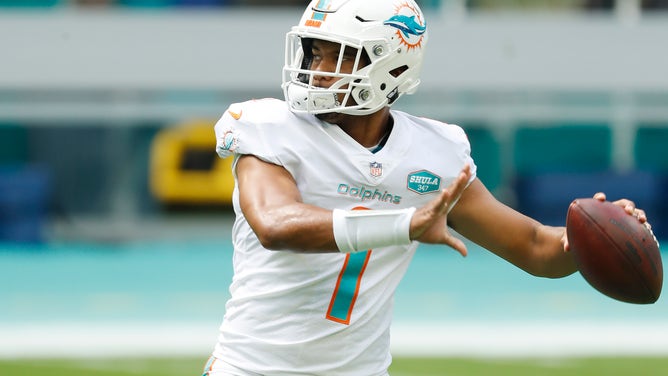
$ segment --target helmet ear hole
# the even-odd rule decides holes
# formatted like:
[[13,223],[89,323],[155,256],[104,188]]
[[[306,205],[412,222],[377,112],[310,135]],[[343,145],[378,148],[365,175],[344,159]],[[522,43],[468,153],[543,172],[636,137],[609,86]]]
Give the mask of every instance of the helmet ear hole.
[[362,68],[372,63],[368,53],[367,52],[366,48],[362,48],[361,50],[360,61],[360,67],[358,68]]
[[389,72],[390,74],[391,75],[396,78],[398,77],[406,71],[407,71],[409,67],[407,65],[403,65],[394,69]]

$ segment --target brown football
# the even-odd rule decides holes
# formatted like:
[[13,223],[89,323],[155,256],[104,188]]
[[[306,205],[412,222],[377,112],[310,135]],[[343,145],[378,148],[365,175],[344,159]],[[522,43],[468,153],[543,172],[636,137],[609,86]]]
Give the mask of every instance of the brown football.
[[663,276],[662,261],[658,243],[650,230],[622,208],[608,201],[602,202],[592,198],[574,200],[569,207],[567,215],[566,228],[569,245],[580,273],[589,284],[600,292],[610,297],[624,302],[640,304],[650,304],[656,302],[662,290]]

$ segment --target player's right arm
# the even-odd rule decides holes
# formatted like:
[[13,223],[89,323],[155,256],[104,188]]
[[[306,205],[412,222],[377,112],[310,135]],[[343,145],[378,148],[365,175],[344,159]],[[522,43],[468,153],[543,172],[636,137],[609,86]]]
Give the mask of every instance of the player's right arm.
[[240,207],[247,221],[263,246],[268,249],[275,250],[289,250],[307,252],[338,252],[332,229],[333,225],[332,211],[312,205],[305,204],[302,199],[296,183],[289,172],[281,166],[263,161],[253,155],[241,155],[236,164],[236,170]]

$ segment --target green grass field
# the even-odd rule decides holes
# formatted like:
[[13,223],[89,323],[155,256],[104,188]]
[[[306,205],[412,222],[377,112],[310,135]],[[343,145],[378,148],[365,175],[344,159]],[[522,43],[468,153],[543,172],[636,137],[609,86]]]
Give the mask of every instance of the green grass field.
[[[544,376],[625,376],[629,375],[656,376],[668,376],[668,358],[644,358],[619,357],[609,358],[524,359],[464,359],[442,358],[396,358],[390,370],[392,376]],[[182,358],[184,359],[106,359],[100,360],[92,359],[70,360],[0,360],[0,375],[7,376],[135,376],[199,376],[205,359]]]

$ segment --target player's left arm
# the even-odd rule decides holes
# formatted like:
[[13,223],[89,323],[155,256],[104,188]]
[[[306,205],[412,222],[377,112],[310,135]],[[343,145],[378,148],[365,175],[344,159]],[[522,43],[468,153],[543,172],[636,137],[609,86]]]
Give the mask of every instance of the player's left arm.
[[[518,212],[498,201],[486,188],[477,177],[463,192],[458,202],[448,215],[448,225],[463,236],[494,253],[531,274],[544,277],[556,278],[569,275],[577,270],[574,260],[568,249],[565,227],[546,226],[531,218]],[[612,202],[625,209],[628,214],[634,216],[641,222],[649,226],[645,212],[635,206],[633,201],[626,199],[620,199]],[[602,201],[606,200],[605,194],[599,192],[593,197]]]
[[564,251],[565,241],[565,228],[548,226],[542,224],[535,220],[516,211],[497,200],[486,188],[477,177],[464,191],[457,203],[448,214],[448,224],[461,235],[533,275],[554,278],[570,275],[577,270],[572,255]]

